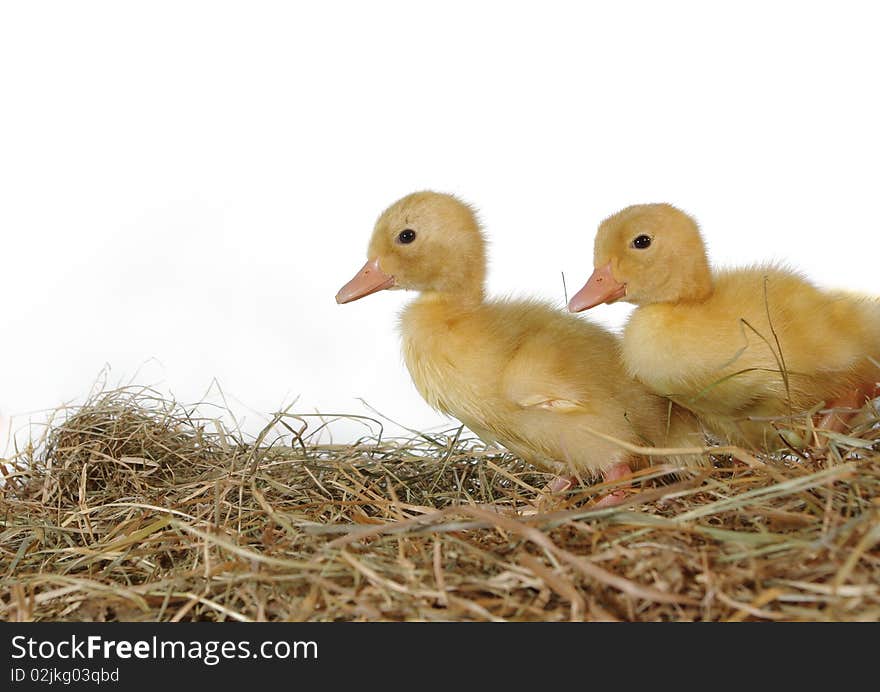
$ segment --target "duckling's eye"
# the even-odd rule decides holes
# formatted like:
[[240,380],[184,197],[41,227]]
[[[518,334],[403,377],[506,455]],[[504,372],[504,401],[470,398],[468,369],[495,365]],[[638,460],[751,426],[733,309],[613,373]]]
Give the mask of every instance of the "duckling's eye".
[[403,244],[407,244],[411,243],[415,240],[416,236],[416,232],[411,229],[405,229],[398,234],[397,238],[397,242]]
[[651,244],[652,240],[650,236],[642,234],[638,236],[632,241],[631,246],[637,249],[644,249],[648,248]]

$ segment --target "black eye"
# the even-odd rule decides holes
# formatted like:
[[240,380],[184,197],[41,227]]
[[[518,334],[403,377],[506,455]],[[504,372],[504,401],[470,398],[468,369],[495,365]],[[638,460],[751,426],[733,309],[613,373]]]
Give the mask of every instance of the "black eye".
[[407,244],[411,243],[415,240],[416,236],[416,232],[411,229],[406,229],[401,231],[397,237],[397,242],[403,244]]
[[648,248],[651,244],[652,240],[650,236],[642,234],[638,236],[632,241],[631,246],[637,249],[644,249]]

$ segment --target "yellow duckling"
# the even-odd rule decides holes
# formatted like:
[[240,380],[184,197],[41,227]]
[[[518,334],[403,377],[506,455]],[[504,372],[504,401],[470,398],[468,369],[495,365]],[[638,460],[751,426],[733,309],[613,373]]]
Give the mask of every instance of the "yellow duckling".
[[[473,210],[451,195],[417,191],[393,204],[378,218],[369,246],[367,264],[336,296],[337,303],[347,303],[380,290],[404,288],[421,292],[403,311],[400,322],[405,361],[417,389],[432,407],[461,421],[487,443],[498,442],[531,463],[562,474],[603,472],[607,481],[629,476],[631,462],[641,462],[616,444],[591,433],[591,429],[633,444],[668,445],[670,437],[681,445],[700,444],[697,424],[691,415],[677,408],[670,413],[670,404],[625,375],[619,355],[619,340],[607,331],[535,301],[486,301],[484,291],[485,241]],[[619,502],[621,492],[602,499],[603,505]],[[557,490],[566,487],[566,478],[550,486]]]
[[[880,301],[839,292],[822,291],[797,274],[772,265],[712,273],[696,221],[668,203],[631,206],[605,220],[598,229],[594,251],[595,270],[584,287],[570,300],[569,311],[576,312],[621,299],[638,305],[623,333],[623,358],[629,373],[656,393],[667,396],[697,414],[711,430],[737,444],[763,449],[782,447],[778,430],[765,419],[807,412],[823,402],[829,408],[856,408],[875,395],[880,372]],[[841,431],[845,418],[828,413],[819,425]]]

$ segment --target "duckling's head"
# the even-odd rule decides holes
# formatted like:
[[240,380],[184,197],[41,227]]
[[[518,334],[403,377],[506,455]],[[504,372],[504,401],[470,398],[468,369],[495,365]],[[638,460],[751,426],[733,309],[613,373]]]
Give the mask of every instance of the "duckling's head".
[[411,194],[396,202],[383,212],[377,221],[368,248],[368,261],[356,276],[340,290],[336,297],[337,303],[347,303],[383,289],[400,288],[451,295],[463,299],[482,300],[485,274],[485,241],[473,210],[452,195],[424,191]]
[[594,250],[594,272],[585,285],[569,302],[569,311],[578,312],[603,303],[611,303],[622,299],[638,305],[653,303],[698,301],[707,298],[712,292],[711,275],[704,245],[696,221],[670,204],[646,204],[627,207],[601,223],[596,236]]

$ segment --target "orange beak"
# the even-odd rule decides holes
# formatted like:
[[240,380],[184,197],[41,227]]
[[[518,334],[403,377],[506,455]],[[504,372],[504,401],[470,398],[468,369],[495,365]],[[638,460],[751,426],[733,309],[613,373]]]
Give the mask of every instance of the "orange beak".
[[351,302],[376,292],[393,287],[395,283],[395,278],[381,271],[377,258],[368,261],[356,275],[340,289],[335,298],[338,304],[343,304]]
[[613,276],[610,262],[602,267],[596,268],[582,289],[573,296],[568,305],[569,312],[575,313],[586,310],[603,303],[612,303],[626,295],[626,285],[619,282]]

